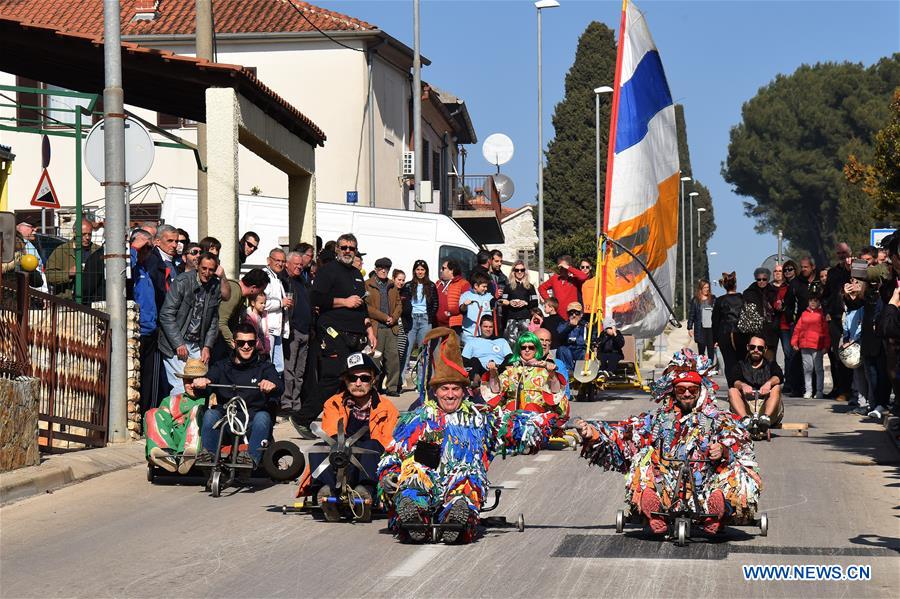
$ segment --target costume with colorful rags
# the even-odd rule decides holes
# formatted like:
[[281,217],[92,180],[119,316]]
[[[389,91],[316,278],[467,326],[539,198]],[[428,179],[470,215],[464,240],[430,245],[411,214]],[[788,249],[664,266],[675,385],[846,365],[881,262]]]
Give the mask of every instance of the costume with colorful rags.
[[[592,463],[606,469],[625,473],[626,491],[625,498],[632,510],[647,512],[642,496],[648,490],[656,494],[663,509],[667,509],[675,499],[679,463],[665,459],[707,459],[710,446],[718,442],[722,447],[722,458],[709,462],[692,463],[693,483],[701,507],[711,513],[719,511],[709,500],[721,501],[720,490],[724,497],[724,515],[741,519],[755,515],[761,487],[761,481],[752,443],[748,433],[728,411],[721,411],[714,402],[717,385],[709,378],[715,373],[714,364],[704,355],[696,355],[688,348],[676,353],[663,373],[652,385],[653,399],[663,404],[655,412],[642,414],[614,424],[597,421],[587,422],[599,432],[599,439],[586,442],[582,455]],[[694,409],[684,414],[673,396],[676,383],[696,383],[701,388]]]
[[[426,341],[433,338],[443,339],[427,364],[432,371],[427,395],[421,407],[401,416],[389,445],[378,466],[379,494],[391,513],[390,527],[401,534],[400,519],[406,522],[411,508],[418,522],[428,522],[435,511],[439,522],[457,522],[461,510],[467,531],[459,537],[468,542],[473,538],[479,512],[489,488],[487,471],[494,456],[536,453],[546,443],[556,415],[522,411],[513,411],[476,405],[469,398],[463,398],[455,411],[445,412],[435,394],[441,386],[454,385],[460,394],[469,381],[463,367],[457,335],[448,328],[436,328],[426,336]],[[444,541],[457,540],[458,534],[445,532]]]

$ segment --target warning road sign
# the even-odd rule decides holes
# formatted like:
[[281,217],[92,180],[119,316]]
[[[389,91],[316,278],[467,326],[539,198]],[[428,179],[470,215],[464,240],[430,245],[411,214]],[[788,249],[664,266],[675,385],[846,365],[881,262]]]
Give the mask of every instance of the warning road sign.
[[44,169],[40,178],[38,184],[31,201],[31,205],[36,207],[60,209],[60,205],[54,188],[49,176],[48,170]]

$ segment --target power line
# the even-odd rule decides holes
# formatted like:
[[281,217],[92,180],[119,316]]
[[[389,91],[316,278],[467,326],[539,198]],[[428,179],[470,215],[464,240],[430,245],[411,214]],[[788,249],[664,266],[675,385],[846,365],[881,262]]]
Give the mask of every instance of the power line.
[[330,35],[321,29],[307,17],[303,10],[294,4],[293,0],[286,0],[302,18],[318,32],[336,44],[341,46],[347,49],[363,53],[367,52],[361,49],[352,47],[341,42]]

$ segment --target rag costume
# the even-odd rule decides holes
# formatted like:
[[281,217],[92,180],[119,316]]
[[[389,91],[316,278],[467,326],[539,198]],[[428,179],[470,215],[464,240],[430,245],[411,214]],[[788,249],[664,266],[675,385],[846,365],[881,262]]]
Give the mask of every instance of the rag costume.
[[464,397],[459,408],[450,414],[442,410],[431,390],[447,383],[468,385],[467,373],[463,367],[457,335],[449,329],[441,327],[432,330],[425,339],[438,338],[442,340],[427,363],[430,373],[428,393],[420,407],[401,416],[389,445],[378,466],[379,494],[391,514],[390,527],[397,533],[404,534],[399,522],[410,509],[418,510],[419,522],[429,522],[435,513],[438,522],[445,522],[453,511],[452,521],[457,522],[461,505],[466,506],[464,516],[466,529],[461,538],[465,541],[472,540],[482,504],[489,489],[488,469],[494,456],[536,453],[546,443],[556,414],[506,410],[476,404]]
[[[724,447],[719,461],[692,463],[693,481],[699,505],[707,511],[716,512],[708,504],[709,497],[718,489],[725,495],[725,515],[741,519],[755,515],[761,487],[761,482],[752,443],[748,433],[728,411],[720,411],[715,402],[716,385],[710,378],[714,373],[714,363],[707,357],[684,349],[675,355],[661,376],[652,385],[653,399],[662,404],[656,411],[635,416],[621,422],[610,424],[599,421],[588,422],[599,432],[599,439],[585,444],[582,455],[592,463],[606,469],[625,473],[625,500],[633,510],[641,511],[641,495],[648,490],[656,492],[663,510],[668,509],[677,497],[677,477],[680,464],[670,459],[708,459],[708,447],[717,442]],[[679,382],[693,382],[700,385],[700,395],[693,410],[684,414],[674,398],[674,385]]]

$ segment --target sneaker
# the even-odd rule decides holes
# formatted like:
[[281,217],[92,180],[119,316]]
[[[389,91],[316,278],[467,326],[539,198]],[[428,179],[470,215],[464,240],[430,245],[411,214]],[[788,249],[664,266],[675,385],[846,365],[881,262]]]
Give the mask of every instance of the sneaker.
[[803,399],[812,399],[813,395],[811,392],[807,392],[803,394]]
[[318,440],[318,436],[314,433],[313,433],[309,427],[300,423],[293,414],[289,418],[290,423],[294,428],[301,439],[308,440]]
[[158,447],[152,447],[149,453],[149,460],[155,465],[169,472],[176,472],[177,468],[176,460],[169,450]]
[[820,393],[815,395],[815,399],[819,399],[820,400],[825,399],[825,396],[822,394]]
[[862,405],[851,411],[855,414],[862,416],[866,416],[869,414],[870,408],[868,405]]
[[356,498],[360,499],[364,502],[361,506],[357,505],[354,506],[353,511],[354,515],[359,514],[355,519],[360,522],[372,522],[372,515],[373,493],[371,488],[365,485],[359,484],[354,489]]
[[859,402],[856,400],[852,400],[847,403],[848,409],[849,407],[851,411],[854,410],[860,406]]
[[886,410],[882,405],[879,405],[874,408],[868,412],[867,416],[875,419],[880,421],[883,420],[884,414]]
[[703,529],[707,534],[714,535],[718,533],[722,526],[722,522],[725,512],[725,498],[723,492],[719,489],[715,489],[707,501],[707,512],[713,516],[707,519],[703,525]]
[[332,498],[332,491],[329,485],[325,485],[320,488],[317,494],[317,500],[318,504],[321,508],[326,521],[331,522],[337,522],[341,520],[340,510],[338,504],[333,501],[328,501],[328,499]]
[[194,462],[198,465],[205,466],[209,466],[213,464],[214,460],[214,454],[208,450],[202,449],[199,454],[198,453]]
[[443,534],[443,541],[448,544],[454,543],[468,536],[468,528],[470,524],[470,516],[471,512],[466,501],[462,498],[458,498],[453,503],[444,519],[444,523],[461,527],[463,528],[444,529]]
[[[411,524],[425,524],[419,509],[413,500],[408,497],[401,497],[397,503],[397,516],[402,524],[408,525]],[[410,540],[417,543],[424,542],[428,536],[428,529],[424,528],[405,528],[406,533]]]
[[759,416],[758,421],[758,425],[761,432],[765,432],[771,425],[771,421],[768,415],[762,414],[764,415]]
[[235,462],[240,465],[251,465],[255,466],[255,462],[249,452],[245,451],[240,451],[237,456]]
[[641,493],[640,500],[640,510],[647,518],[651,531],[655,534],[662,534],[666,533],[668,528],[664,519],[659,516],[652,515],[653,512],[659,512],[661,505],[659,497],[655,491],[651,489],[646,489]]

